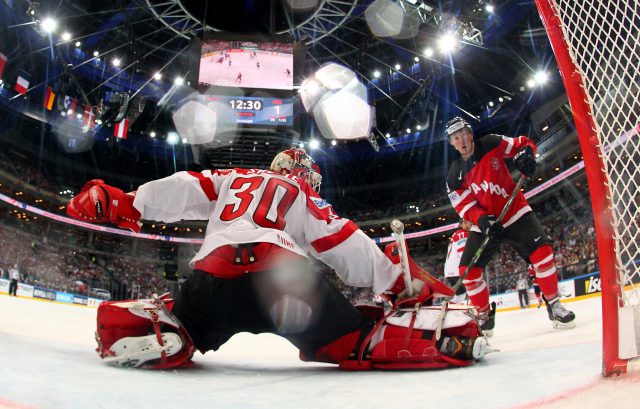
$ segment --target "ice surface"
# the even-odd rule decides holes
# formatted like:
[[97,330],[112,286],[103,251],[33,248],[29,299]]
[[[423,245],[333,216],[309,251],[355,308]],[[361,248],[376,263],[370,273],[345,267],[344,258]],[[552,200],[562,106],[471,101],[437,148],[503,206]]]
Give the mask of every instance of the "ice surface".
[[267,408],[349,408],[366,409],[386,407],[419,408],[439,407],[444,408],[640,408],[640,377],[633,375],[617,379],[602,379],[600,375],[601,359],[601,318],[599,298],[569,303],[577,316],[577,328],[570,330],[552,330],[544,308],[498,313],[492,346],[500,350],[473,367],[441,370],[393,372],[342,372],[332,365],[300,362],[294,347],[285,340],[269,334],[255,335],[237,334],[219,352],[195,355],[196,367],[179,370],[153,371],[114,368],[103,364],[94,351],[95,309],[26,299],[17,299],[0,293],[0,408]]

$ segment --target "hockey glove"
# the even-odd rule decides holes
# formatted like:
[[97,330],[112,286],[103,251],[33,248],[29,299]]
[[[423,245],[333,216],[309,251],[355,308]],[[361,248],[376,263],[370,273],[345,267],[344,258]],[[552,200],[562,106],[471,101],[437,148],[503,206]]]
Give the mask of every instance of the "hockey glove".
[[[453,296],[454,294],[453,290],[417,265],[409,254],[408,259],[413,294],[422,300],[426,300],[433,294],[434,297]],[[406,293],[406,288],[403,275],[401,274],[389,291],[397,295],[403,299]],[[401,263],[396,243],[389,243],[385,249],[385,253],[392,263],[397,264]]]
[[536,167],[536,163],[534,153],[532,147],[526,146],[517,152],[514,157],[514,161],[515,165],[520,172],[527,177],[532,177],[535,173]]
[[67,214],[72,218],[93,223],[111,222],[122,228],[127,228],[139,234],[141,227],[141,223],[139,222],[141,215],[133,205],[134,195],[127,194],[119,189],[105,184],[103,180],[98,179],[94,179],[85,184],[80,193],[69,201],[67,205]]
[[485,236],[488,236],[493,239],[498,239],[502,235],[504,228],[502,224],[498,221],[494,215],[486,215],[479,218],[478,222],[478,226],[481,230]]

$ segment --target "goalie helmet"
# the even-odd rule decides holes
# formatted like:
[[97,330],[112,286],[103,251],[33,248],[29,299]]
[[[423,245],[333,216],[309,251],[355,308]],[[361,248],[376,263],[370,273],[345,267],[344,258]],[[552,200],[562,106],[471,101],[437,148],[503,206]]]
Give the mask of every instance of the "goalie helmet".
[[472,130],[470,124],[464,119],[460,117],[454,117],[447,122],[445,126],[445,133],[448,139],[450,140],[451,135],[467,127],[471,132]]
[[322,180],[319,167],[312,158],[308,155],[304,149],[298,148],[291,148],[277,154],[271,164],[269,169],[274,172],[284,175],[290,175],[298,177],[306,181],[313,189],[318,194]]

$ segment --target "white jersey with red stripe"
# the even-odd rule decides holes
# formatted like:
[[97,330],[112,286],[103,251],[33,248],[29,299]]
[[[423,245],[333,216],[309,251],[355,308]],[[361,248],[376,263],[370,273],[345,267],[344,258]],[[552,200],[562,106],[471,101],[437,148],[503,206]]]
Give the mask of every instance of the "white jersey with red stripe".
[[468,236],[468,232],[462,229],[458,229],[450,238],[444,270],[445,277],[452,277],[456,278],[459,277],[459,267],[460,261]]
[[324,200],[303,180],[265,170],[237,169],[207,170],[200,172],[179,172],[168,177],[144,184],[137,190],[134,205],[144,219],[161,221],[169,223],[185,220],[209,220],[202,246],[190,263],[191,267],[220,246],[247,243],[267,242],[272,243],[305,257],[309,254],[330,266],[347,285],[372,288],[375,293],[381,293],[392,286],[401,272],[363,232],[351,221],[337,215],[331,205]]
[[[530,139],[524,136],[513,138],[497,135],[488,135],[475,141],[474,153],[466,161],[460,158],[453,162],[449,170],[447,181],[447,189],[450,201],[460,217],[473,222],[473,231],[479,231],[477,227],[479,218],[485,215],[499,215],[515,185],[504,159],[511,158],[523,147],[530,146],[536,151],[536,146]],[[531,209],[522,192],[519,192],[501,224],[507,227],[516,221]]]

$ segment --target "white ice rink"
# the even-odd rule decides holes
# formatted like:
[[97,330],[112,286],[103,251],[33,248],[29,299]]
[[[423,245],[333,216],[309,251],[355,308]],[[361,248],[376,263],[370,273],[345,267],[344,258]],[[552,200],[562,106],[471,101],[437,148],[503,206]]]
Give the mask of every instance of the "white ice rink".
[[362,409],[389,408],[608,408],[640,408],[640,377],[636,375],[615,379],[601,379],[601,318],[599,297],[569,304],[577,314],[577,328],[573,330],[553,330],[543,308],[497,313],[496,335],[491,342],[500,352],[490,354],[479,364],[466,368],[425,371],[383,372],[342,372],[332,365],[299,362],[295,348],[277,336],[240,334],[231,339],[219,352],[194,356],[195,367],[179,370],[153,371],[113,368],[102,363],[94,351],[95,309],[12,297],[0,293],[0,408],[151,408],[155,409],[200,408],[345,408]]

